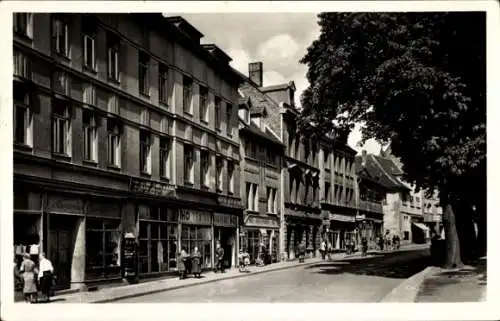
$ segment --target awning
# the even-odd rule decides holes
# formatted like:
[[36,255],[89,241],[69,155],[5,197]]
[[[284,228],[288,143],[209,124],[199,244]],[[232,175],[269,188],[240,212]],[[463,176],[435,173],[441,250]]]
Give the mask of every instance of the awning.
[[426,232],[429,232],[430,230],[427,226],[421,223],[411,223],[414,225]]

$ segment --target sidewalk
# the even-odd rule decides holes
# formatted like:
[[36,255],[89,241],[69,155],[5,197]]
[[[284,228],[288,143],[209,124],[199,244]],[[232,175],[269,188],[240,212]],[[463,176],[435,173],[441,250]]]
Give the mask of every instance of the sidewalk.
[[467,266],[461,269],[447,270],[440,268],[434,267],[430,275],[425,278],[420,287],[415,301],[418,302],[480,302],[486,300],[486,258],[474,266]]
[[[56,294],[52,301],[55,303],[103,303],[117,301],[121,299],[129,298],[149,294],[167,291],[209,283],[224,280],[245,277],[275,271],[310,265],[322,262],[321,258],[309,258],[303,263],[299,263],[298,260],[281,262],[260,267],[250,266],[250,273],[240,273],[237,268],[227,270],[225,274],[210,272],[203,273],[201,279],[191,278],[181,280],[177,277],[171,277],[150,281],[145,281],[139,284],[127,285],[122,285],[104,288],[94,292],[80,292],[64,294]],[[342,253],[332,254],[330,257],[332,261],[345,259],[368,258],[377,256],[381,251],[371,250],[364,258],[359,252],[349,255]],[[413,244],[401,248],[396,251],[405,251],[423,249],[428,248],[428,245],[421,245]]]

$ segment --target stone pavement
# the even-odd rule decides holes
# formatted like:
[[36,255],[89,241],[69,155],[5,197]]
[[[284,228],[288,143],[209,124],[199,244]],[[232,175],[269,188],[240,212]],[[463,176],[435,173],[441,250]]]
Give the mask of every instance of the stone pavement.
[[434,267],[432,273],[429,274],[422,283],[416,296],[416,302],[477,302],[486,301],[486,259],[482,259],[477,265],[471,266],[467,266],[461,269],[448,270]]
[[[92,292],[80,292],[68,294],[57,294],[53,299],[54,303],[102,303],[116,301],[122,299],[135,297],[143,295],[167,291],[214,282],[222,280],[244,277],[252,275],[314,264],[322,261],[321,258],[311,258],[300,264],[297,260],[276,263],[261,267],[250,266],[250,273],[240,273],[237,268],[231,269],[222,274],[220,273],[208,272],[204,273],[200,279],[192,278],[181,280],[177,277],[172,277],[130,285],[111,287],[105,288]],[[361,253],[356,253],[349,255],[342,253],[331,254],[331,260],[340,260],[344,258],[352,258],[361,257]],[[421,245],[414,244],[402,247],[399,251],[422,249],[427,248],[427,244]],[[369,251],[367,258],[372,257],[379,251]]]

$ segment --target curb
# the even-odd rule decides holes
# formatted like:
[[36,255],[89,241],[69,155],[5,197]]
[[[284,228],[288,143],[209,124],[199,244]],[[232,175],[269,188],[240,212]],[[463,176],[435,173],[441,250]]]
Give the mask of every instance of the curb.
[[249,273],[244,273],[236,274],[232,276],[217,278],[202,281],[188,284],[182,284],[165,288],[158,289],[146,291],[138,293],[134,293],[122,295],[118,295],[114,297],[100,300],[90,301],[87,303],[108,303],[120,300],[143,296],[153,294],[191,287],[206,284],[227,280],[241,278],[260,274],[277,271],[300,267],[311,265],[322,261],[313,261],[315,262],[300,263],[296,265],[285,266],[267,270],[262,270]]
[[425,281],[426,277],[435,272],[437,268],[433,266],[429,266],[422,271],[412,276],[401,283],[380,301],[382,303],[411,303],[415,302],[418,293],[421,285]]

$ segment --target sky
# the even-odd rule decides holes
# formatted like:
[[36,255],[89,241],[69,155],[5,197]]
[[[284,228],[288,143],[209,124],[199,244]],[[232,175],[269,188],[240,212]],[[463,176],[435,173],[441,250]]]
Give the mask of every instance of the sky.
[[[317,23],[317,13],[304,13],[212,13],[208,14],[198,13],[180,14],[204,35],[201,43],[214,43],[232,58],[231,66],[248,76],[248,63],[259,61],[263,62],[263,81],[265,86],[283,83],[293,80],[296,86],[296,105],[300,107],[300,96],[303,90],[309,85],[306,77],[307,67],[299,62],[306,52],[308,47],[319,35],[319,27]],[[380,145],[373,141],[368,141],[362,148],[357,144],[361,137],[359,124],[349,136],[348,144],[359,152],[364,148],[370,153],[379,153]],[[179,15],[167,13],[165,15]]]

